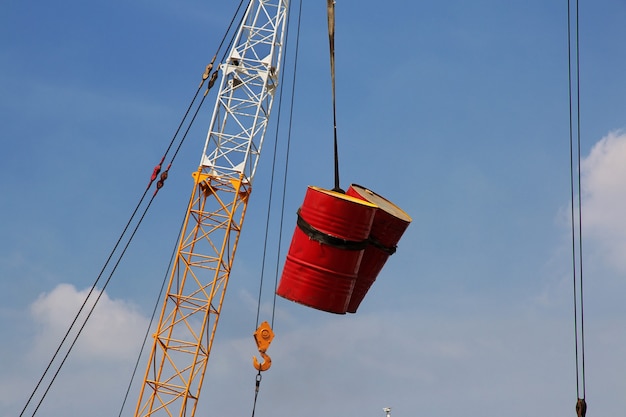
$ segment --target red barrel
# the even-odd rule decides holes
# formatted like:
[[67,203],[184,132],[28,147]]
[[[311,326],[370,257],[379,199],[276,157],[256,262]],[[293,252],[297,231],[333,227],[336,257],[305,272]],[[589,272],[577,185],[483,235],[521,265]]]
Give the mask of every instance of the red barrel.
[[298,223],[293,236],[277,291],[278,295],[292,301],[320,310],[345,315],[350,299],[376,210],[376,206],[364,200],[336,192],[309,186],[303,203],[298,212]]
[[391,202],[370,190],[359,185],[352,184],[347,191],[347,195],[362,199],[373,204],[378,207],[374,217],[369,238],[370,242],[364,252],[353,291],[346,312],[355,313],[369,289],[376,279],[390,255],[394,253],[398,242],[412,220],[408,214]]

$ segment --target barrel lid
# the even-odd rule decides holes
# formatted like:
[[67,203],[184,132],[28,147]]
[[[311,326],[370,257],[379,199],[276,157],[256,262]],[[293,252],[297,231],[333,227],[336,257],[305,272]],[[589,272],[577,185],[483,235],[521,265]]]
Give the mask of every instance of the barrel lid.
[[364,187],[357,184],[352,184],[351,187],[354,191],[362,197],[369,202],[374,204],[381,209],[386,212],[396,217],[409,223],[412,221],[412,218],[403,210],[395,204],[376,193]]
[[364,200],[354,197],[338,192],[321,188],[316,186],[309,186],[309,188],[315,191],[335,197],[343,200],[374,208],[379,207],[373,202],[368,200]]

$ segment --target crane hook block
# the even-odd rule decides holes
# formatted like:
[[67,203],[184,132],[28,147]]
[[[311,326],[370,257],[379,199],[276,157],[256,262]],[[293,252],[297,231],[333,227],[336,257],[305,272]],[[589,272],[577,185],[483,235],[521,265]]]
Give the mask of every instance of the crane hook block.
[[274,337],[274,334],[270,326],[267,322],[263,322],[257,329],[254,333],[254,337],[260,354],[263,359],[263,363],[259,363],[256,357],[253,357],[253,364],[255,368],[259,371],[264,371],[270,368],[271,364],[271,359],[266,353],[269,346]]

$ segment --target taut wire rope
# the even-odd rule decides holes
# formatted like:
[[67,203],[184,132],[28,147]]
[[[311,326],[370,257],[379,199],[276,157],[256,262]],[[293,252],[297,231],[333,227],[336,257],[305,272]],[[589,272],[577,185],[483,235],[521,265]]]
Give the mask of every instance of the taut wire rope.
[[[145,208],[132,233],[125,245],[102,288],[78,330],[74,338],[37,404],[32,416],[36,414],[69,355],[86,324],[123,257],[159,190],[167,179],[169,170],[188,134],[210,89],[213,85],[217,77],[217,71],[212,71],[215,58],[222,47],[241,7],[243,0],[241,1],[229,25],[211,62],[207,67],[200,83],[175,132],[159,163],[154,169],[148,184],[107,258],[97,277],[92,285],[79,309],[29,397],[19,415],[23,416],[53,365],[67,341],[79,318],[96,288],[104,273],[127,233],[154,181],[157,180],[156,188],[152,197]],[[207,78],[209,82],[208,86],[183,136],[179,141],[178,145],[165,171],[161,173],[161,168],[169,152],[173,146]]]
[[[283,96],[285,89],[281,87],[278,102],[278,111],[274,144],[272,167],[270,177],[270,189],[269,189],[264,241],[262,259],[260,283],[257,303],[256,322],[256,327],[259,326],[265,267],[270,225],[270,215],[273,198],[274,183],[278,149],[279,135],[279,129],[283,105]],[[296,41],[294,63],[294,71],[291,90],[289,121],[289,127],[291,125],[293,114],[293,107],[295,91],[295,83],[300,31],[301,14],[302,0],[300,0],[299,13],[296,30]],[[275,306],[276,300],[276,284],[274,290],[273,305],[270,324],[273,328],[274,322]],[[287,135],[287,147],[285,165],[288,164],[289,145],[291,138],[290,128]],[[291,13],[290,9],[287,20],[287,29],[286,33],[287,41],[289,38],[289,24]],[[285,169],[283,180],[283,199],[284,201],[285,186],[287,178],[287,173]],[[282,70],[280,86],[284,85],[286,71]],[[283,61],[287,62],[287,50],[285,52]],[[280,213],[281,219],[285,210],[283,206]],[[279,248],[280,250],[280,236],[281,232],[279,229]],[[279,252],[277,256],[277,262],[280,256]]]
[[[144,335],[141,347],[133,368],[127,389],[123,398],[118,417],[121,417],[130,393],[134,379],[139,368],[141,357],[150,334],[150,330],[154,321],[164,291],[168,281],[169,274],[171,270],[171,266],[175,257],[178,244],[176,243],[171,254],[167,269],[164,275],[157,299],[156,299],[146,331]],[[182,233],[183,223],[181,226],[178,236]]]
[[76,343],[79,337],[86,325],[88,320],[93,312],[116,270],[144,218],[156,195],[155,193],[150,200],[146,208],[131,234],[131,235],[118,258],[111,271],[102,288],[98,294],[92,306],[89,310],[84,320],[78,330],[67,351],[53,376],[52,377],[47,387],[41,397],[32,415],[33,417],[35,415],[43,402],[51,387]]
[[339,169],[338,142],[337,128],[336,105],[335,69],[335,0],[327,0],[327,11],[328,29],[329,41],[330,63],[332,98],[333,117],[334,155],[334,186],[333,191],[344,193],[340,186]]
[[[278,272],[281,254],[282,233],[283,225],[289,158],[291,138],[296,81],[298,57],[302,10],[302,0],[300,0],[299,4],[294,57],[294,67],[291,90],[290,107],[288,122],[288,128],[283,180],[282,199],[280,213],[280,218],[278,232],[278,249],[276,257],[276,266],[270,327],[274,327],[277,296],[276,291],[278,279]],[[269,228],[270,212],[273,190],[277,151],[281,110],[282,109],[284,88],[281,89],[278,106],[279,110],[278,114],[277,123],[270,187],[263,253],[259,291],[257,306],[256,326],[259,327],[260,313],[264,275],[267,243],[269,234]],[[255,388],[252,412],[252,417],[254,417],[262,378],[260,369],[255,376]],[[281,85],[284,85],[285,73],[287,72],[283,70],[281,77]],[[287,27],[287,39],[289,39],[289,24],[288,22]],[[285,62],[288,54],[285,51]],[[288,18],[289,22],[291,13],[291,8]]]
[[[155,301],[152,313],[132,372],[119,412],[119,417],[121,417],[132,388],[132,385],[139,367],[141,357],[147,343],[153,323],[161,301],[163,292],[166,286],[176,253],[181,234],[184,226],[184,215],[183,217],[177,238],[169,260],[168,267],[162,281],[158,296]],[[196,111],[185,133],[185,138],[197,116],[207,94],[213,85],[216,79],[217,71],[213,72],[211,79],[210,76],[217,52],[211,62],[207,67],[203,75],[202,80],[194,97],[194,102],[206,78],[210,80],[201,102]],[[221,50],[223,46],[227,36],[231,29],[240,10],[244,0],[241,0],[218,47],[217,51]],[[234,35],[232,35],[227,50],[223,53],[221,61],[223,62],[226,56],[227,51],[234,41]],[[172,159],[176,157],[183,143],[181,140]],[[185,112],[186,117],[191,107]],[[178,134],[182,125],[176,130]],[[172,145],[171,143],[168,152]]]
[[300,31],[302,11],[302,0],[300,0],[297,27],[298,27],[296,41],[294,61],[294,75],[292,80],[291,97],[291,103],[288,128],[285,163],[284,167],[282,196],[278,236],[278,250],[275,267],[275,274],[272,319],[273,320],[275,313],[277,296],[276,292],[278,285],[278,281],[280,265],[282,240],[286,197],[287,180],[288,176],[290,149],[292,128],[293,126],[293,113],[296,84],[297,78],[298,58],[300,35]]
[[[585,369],[584,301],[583,282],[583,245],[582,222],[581,147],[580,77],[580,68],[579,9],[578,0],[574,1],[574,14],[572,18],[572,5],[570,0],[567,3],[568,11],[567,16],[568,20],[567,31],[568,38],[569,126],[570,168],[571,227],[572,247],[573,293],[574,336],[576,391],[577,398],[576,409],[578,417],[584,417],[587,409],[586,396]],[[576,103],[574,111],[574,89],[576,97]],[[574,21],[574,34],[572,34],[572,21]],[[571,44],[574,37],[574,45]],[[575,63],[574,68],[571,62]]]

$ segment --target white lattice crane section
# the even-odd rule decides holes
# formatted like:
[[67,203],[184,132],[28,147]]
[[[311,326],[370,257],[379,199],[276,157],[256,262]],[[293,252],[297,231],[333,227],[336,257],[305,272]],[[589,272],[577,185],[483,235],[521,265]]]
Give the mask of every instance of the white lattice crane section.
[[221,67],[223,75],[210,129],[208,133],[201,165],[211,175],[238,179],[241,173],[244,181],[251,183],[255,173],[269,117],[274,92],[277,87],[283,38],[283,30],[288,5],[286,0],[261,0],[250,4],[247,17],[238,32],[236,45],[232,50],[227,61]]

